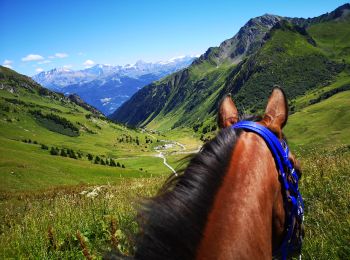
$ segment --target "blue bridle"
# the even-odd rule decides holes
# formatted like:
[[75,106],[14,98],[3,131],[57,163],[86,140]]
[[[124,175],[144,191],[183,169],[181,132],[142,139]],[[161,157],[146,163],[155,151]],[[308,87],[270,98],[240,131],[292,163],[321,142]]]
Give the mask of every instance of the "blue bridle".
[[[297,225],[301,229],[304,211],[304,206],[302,197],[299,191],[298,183],[299,179],[295,169],[288,156],[289,150],[285,140],[280,141],[268,128],[254,122],[248,121],[241,121],[231,126],[234,129],[243,129],[257,134],[263,138],[268,146],[274,157],[284,190],[286,194],[284,201],[284,206],[286,214],[286,234],[279,249],[274,252],[272,256],[276,257],[281,256],[282,259],[286,259],[289,254],[293,252],[300,253],[302,244],[303,235],[301,230],[297,230]],[[288,205],[292,205],[289,208]]]

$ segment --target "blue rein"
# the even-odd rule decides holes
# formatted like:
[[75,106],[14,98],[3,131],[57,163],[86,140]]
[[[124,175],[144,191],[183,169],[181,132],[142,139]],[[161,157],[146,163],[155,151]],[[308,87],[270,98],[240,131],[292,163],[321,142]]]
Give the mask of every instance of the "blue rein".
[[[268,128],[254,122],[248,121],[241,121],[231,126],[234,129],[244,129],[244,130],[256,133],[264,139],[274,157],[280,176],[281,176],[283,188],[287,195],[285,197],[284,206],[287,218],[286,233],[280,248],[273,253],[274,257],[280,255],[282,259],[286,259],[289,253],[297,251],[300,252],[302,243],[302,236],[301,231],[297,232],[295,229],[297,224],[301,225],[303,220],[304,208],[303,200],[298,187],[299,178],[291,162],[288,157],[289,152],[289,148],[284,140],[280,141]],[[290,208],[287,208],[288,204],[292,204]]]

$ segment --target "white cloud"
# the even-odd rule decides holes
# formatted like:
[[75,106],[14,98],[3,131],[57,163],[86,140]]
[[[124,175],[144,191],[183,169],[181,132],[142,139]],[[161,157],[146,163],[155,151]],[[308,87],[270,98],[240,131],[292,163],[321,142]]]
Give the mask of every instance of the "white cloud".
[[113,98],[104,98],[99,100],[104,104],[108,104],[112,99]]
[[89,60],[86,60],[83,64],[84,66],[88,68],[94,65],[96,63],[94,61],[87,59]]
[[60,58],[65,58],[69,56],[67,53],[56,53],[53,55],[48,56],[49,59]]
[[68,57],[68,54],[66,53],[57,53],[56,52],[55,57],[60,58],[64,58]]
[[43,71],[45,70],[43,69],[39,67],[38,69],[37,67],[35,71],[38,73],[42,72]]
[[40,56],[42,55],[34,54],[31,54],[27,55],[28,56],[22,58],[22,61],[28,62],[29,61],[35,61],[44,60],[44,57]]
[[5,67],[12,69],[13,68],[12,65],[13,61],[5,59],[2,65]]
[[45,60],[38,62],[38,64],[47,64],[53,62],[50,60]]

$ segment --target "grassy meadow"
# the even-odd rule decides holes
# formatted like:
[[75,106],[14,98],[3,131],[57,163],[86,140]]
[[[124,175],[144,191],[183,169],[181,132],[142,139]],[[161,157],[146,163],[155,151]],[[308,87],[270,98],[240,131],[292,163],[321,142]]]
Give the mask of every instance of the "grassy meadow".
[[[125,254],[133,254],[133,239],[137,229],[134,205],[141,197],[148,197],[154,194],[160,185],[172,171],[163,164],[163,158],[159,158],[159,151],[163,152],[172,167],[176,168],[180,159],[187,155],[175,154],[176,150],[194,151],[202,144],[189,129],[185,129],[181,132],[162,133],[140,129],[132,129],[122,125],[113,123],[102,116],[97,115],[54,93],[46,91],[23,76],[0,66],[1,83],[0,96],[0,228],[0,259],[76,259],[88,257],[99,258],[107,251],[114,248]],[[161,147],[175,142],[180,142],[166,151]]]

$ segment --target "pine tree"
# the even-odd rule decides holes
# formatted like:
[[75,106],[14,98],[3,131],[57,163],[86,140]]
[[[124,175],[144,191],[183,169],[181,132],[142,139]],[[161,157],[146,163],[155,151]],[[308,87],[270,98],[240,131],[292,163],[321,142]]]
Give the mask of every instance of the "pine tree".
[[60,154],[60,156],[67,157],[67,155],[64,149],[62,147]]
[[93,160],[93,156],[89,153],[87,156],[88,160],[91,161]]
[[58,155],[58,151],[57,148],[51,147],[50,154],[53,155]]
[[117,166],[114,160],[111,158],[110,161],[110,166],[115,167]]
[[74,151],[75,150],[69,149],[68,148],[69,156],[70,158],[77,159],[76,155]]
[[105,163],[103,159],[101,159],[100,162],[101,165],[105,165]]
[[121,167],[120,163],[118,161],[117,163],[117,167]]

